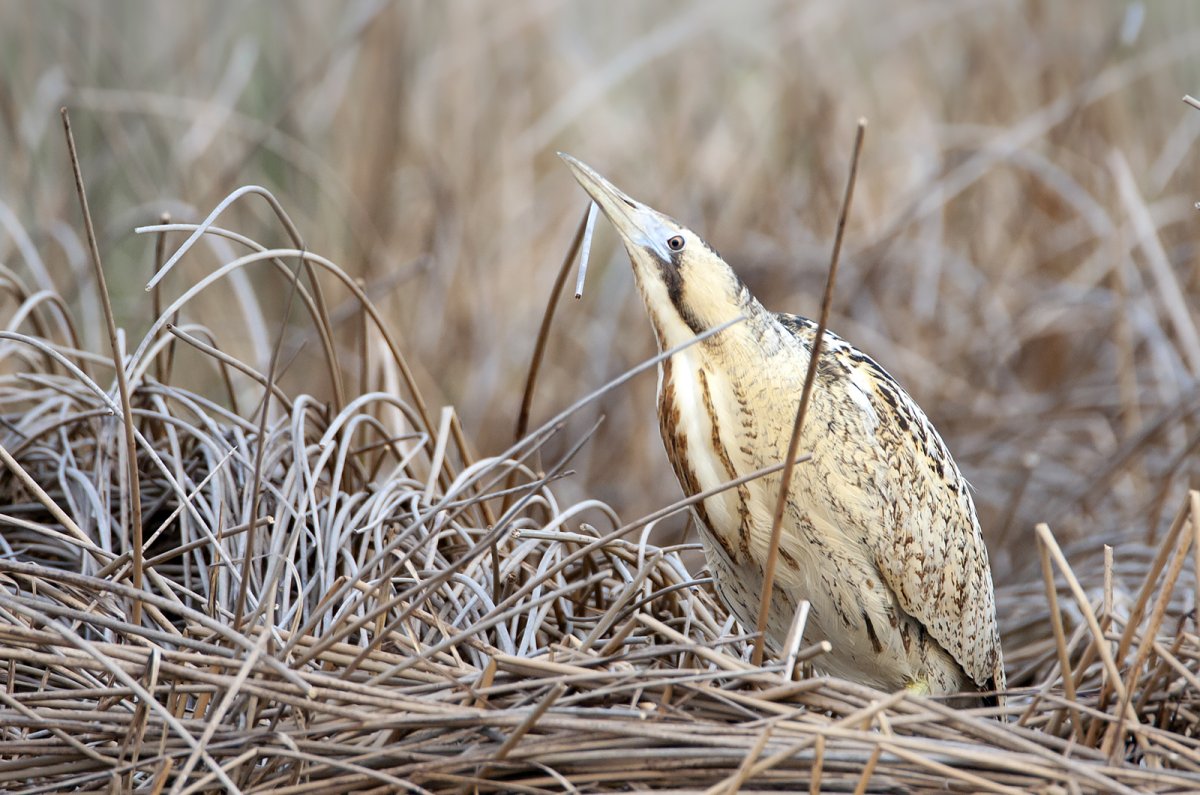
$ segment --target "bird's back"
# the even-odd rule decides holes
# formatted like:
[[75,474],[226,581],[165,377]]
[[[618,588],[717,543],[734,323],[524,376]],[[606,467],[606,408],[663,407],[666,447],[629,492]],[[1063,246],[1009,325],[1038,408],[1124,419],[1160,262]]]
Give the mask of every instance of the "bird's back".
[[[859,443],[879,450],[877,478],[867,491],[877,499],[864,503],[859,511],[850,503],[851,524],[867,528],[878,522],[878,532],[867,532],[875,562],[905,612],[914,617],[947,650],[981,689],[1004,689],[1003,663],[995,610],[994,591],[987,551],[968,485],[937,430],[906,390],[869,356],[836,335],[827,332],[820,368],[828,395],[843,394],[844,410],[875,414],[875,423],[863,423]],[[816,324],[800,316],[779,314],[779,323],[810,349],[815,340]]]

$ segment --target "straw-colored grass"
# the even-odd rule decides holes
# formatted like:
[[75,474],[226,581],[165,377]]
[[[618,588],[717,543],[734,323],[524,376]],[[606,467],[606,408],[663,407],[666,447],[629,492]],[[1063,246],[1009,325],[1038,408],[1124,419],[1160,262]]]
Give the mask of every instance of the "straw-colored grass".
[[[934,701],[803,674],[828,648],[821,643],[759,666],[750,665],[752,644],[674,550],[647,542],[657,515],[625,524],[601,501],[560,504],[554,489],[592,433],[569,440],[569,451],[534,469],[527,462],[598,394],[581,399],[495,457],[475,458],[449,407],[435,418],[415,391],[343,389],[335,405],[285,393],[275,384],[276,358],[263,373],[208,344],[212,332],[182,318],[197,295],[245,267],[272,267],[289,298],[284,307],[326,324],[316,285],[348,281],[336,264],[303,248],[267,249],[220,226],[217,211],[201,226],[163,224],[142,231],[161,242],[170,229],[193,232],[159,272],[166,283],[203,233],[235,240],[248,252],[166,302],[147,337],[127,343],[128,405],[121,405],[111,358],[80,350],[54,300],[14,281],[10,331],[0,333],[0,456],[9,476],[1,480],[0,635],[0,786],[22,792],[133,790],[184,792],[588,791],[637,788],[723,792],[769,788],[857,791],[1188,791],[1199,787],[1200,639],[1178,605],[1180,571],[1199,565],[1200,492],[1192,492],[1152,560],[1128,559],[1075,574],[1047,526],[1037,528],[1045,579],[1002,591],[999,600],[1008,627],[1013,690],[1003,710],[956,711]],[[385,380],[402,383],[408,368],[376,309],[364,303],[368,345]],[[134,556],[124,416],[133,417],[145,554]],[[220,370],[230,392],[209,396],[172,384],[184,359]],[[257,197],[239,190],[229,203]]]
[[[1200,650],[1195,619],[1200,408],[1198,112],[1178,100],[1200,89],[1200,7],[1188,2],[974,0],[901,4],[885,15],[875,0],[655,4],[405,3],[0,3],[0,684],[0,790],[395,790],[403,780],[427,790],[759,789],[1101,791],[1200,790],[1195,722]],[[1005,721],[789,672],[785,661],[749,668],[752,642],[713,599],[654,426],[652,364],[605,392],[601,386],[650,361],[654,348],[625,260],[600,222],[584,299],[560,304],[548,334],[522,440],[513,437],[545,299],[586,202],[552,152],[577,153],[634,195],[679,218],[719,247],[769,307],[816,316],[856,118],[871,120],[829,326],[880,360],[925,406],[973,486],[991,551],[1011,692]],[[130,397],[122,399],[100,290],[57,116],[70,106]],[[141,288],[226,194],[246,183],[269,188],[237,197],[147,296]],[[136,469],[125,466],[126,429],[135,430]]]

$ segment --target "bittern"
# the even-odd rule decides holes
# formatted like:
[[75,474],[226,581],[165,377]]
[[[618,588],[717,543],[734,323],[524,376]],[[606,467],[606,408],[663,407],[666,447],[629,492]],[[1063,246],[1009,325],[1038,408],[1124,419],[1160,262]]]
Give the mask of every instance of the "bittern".
[[[766,627],[768,646],[780,652],[801,599],[811,605],[805,641],[829,640],[833,650],[815,661],[820,670],[881,689],[935,695],[961,694],[956,703],[993,704],[1005,683],[988,557],[969,488],[936,429],[910,395],[874,360],[833,333],[826,333],[800,441],[812,458],[794,468],[784,513],[775,584]],[[665,449],[683,490],[692,496],[784,460],[815,339],[816,323],[801,316],[768,311],[716,251],[681,223],[631,198],[578,159],[563,154],[576,179],[611,222],[625,246],[661,352],[733,320],[743,319],[663,360],[659,365],[658,416]],[[708,565],[720,594],[745,628],[755,628],[781,475],[777,472],[710,496],[694,505]]]

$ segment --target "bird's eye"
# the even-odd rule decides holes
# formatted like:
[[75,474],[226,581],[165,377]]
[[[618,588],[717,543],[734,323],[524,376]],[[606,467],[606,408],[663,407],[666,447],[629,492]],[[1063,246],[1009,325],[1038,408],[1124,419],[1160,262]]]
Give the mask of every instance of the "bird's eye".
[[670,250],[676,252],[681,251],[685,245],[685,240],[683,236],[677,235],[668,239],[667,244]]

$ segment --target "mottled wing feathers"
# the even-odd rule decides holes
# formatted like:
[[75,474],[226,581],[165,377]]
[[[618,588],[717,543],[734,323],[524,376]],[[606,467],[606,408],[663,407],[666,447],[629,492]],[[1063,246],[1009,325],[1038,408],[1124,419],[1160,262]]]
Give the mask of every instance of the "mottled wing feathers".
[[[825,338],[819,371],[829,377],[852,373],[844,385],[854,400],[868,399],[880,421],[873,427],[880,453],[878,478],[885,498],[852,521],[860,521],[881,575],[904,611],[915,618],[981,688],[1003,689],[1004,679],[988,556],[967,485],[941,438],[919,406],[880,365],[830,331]],[[799,316],[779,314],[781,325],[810,343],[815,335],[815,323]]]

